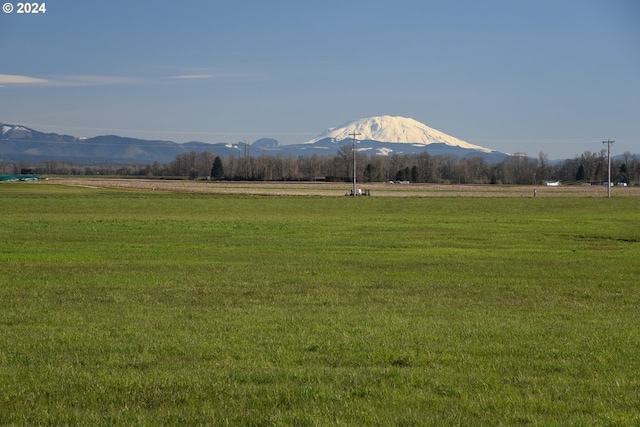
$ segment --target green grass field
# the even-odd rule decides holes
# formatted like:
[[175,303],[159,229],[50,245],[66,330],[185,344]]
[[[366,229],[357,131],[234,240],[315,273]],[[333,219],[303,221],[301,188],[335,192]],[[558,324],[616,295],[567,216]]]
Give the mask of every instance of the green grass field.
[[0,185],[0,425],[333,425],[340,426],[407,425],[640,425],[640,198],[480,198],[260,196],[181,194],[15,183]]

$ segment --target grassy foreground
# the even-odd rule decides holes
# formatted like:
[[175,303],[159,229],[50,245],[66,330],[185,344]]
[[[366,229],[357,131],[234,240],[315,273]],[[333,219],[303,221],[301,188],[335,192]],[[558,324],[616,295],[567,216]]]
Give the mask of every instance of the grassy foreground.
[[280,197],[180,194],[25,184],[2,184],[0,196],[0,425],[639,425],[640,416],[640,198],[414,198]]

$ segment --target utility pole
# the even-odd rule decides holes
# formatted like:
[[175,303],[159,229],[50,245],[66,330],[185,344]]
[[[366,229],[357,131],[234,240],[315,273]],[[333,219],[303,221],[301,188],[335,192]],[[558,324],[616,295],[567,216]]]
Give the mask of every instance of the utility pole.
[[244,140],[245,161],[244,162],[245,169],[244,174],[246,179],[248,180],[249,176],[249,170],[250,150],[250,146],[248,145],[246,140]]
[[356,136],[360,136],[361,134],[362,133],[358,133],[354,132],[348,135],[353,137],[353,149],[352,147],[353,155],[353,183],[352,196],[356,196],[357,195],[356,174]]
[[610,150],[611,144],[612,144],[616,141],[608,140],[607,141],[603,141],[603,144],[607,144],[608,164],[608,176],[607,187],[608,191],[607,193],[609,199],[611,196],[611,161]]

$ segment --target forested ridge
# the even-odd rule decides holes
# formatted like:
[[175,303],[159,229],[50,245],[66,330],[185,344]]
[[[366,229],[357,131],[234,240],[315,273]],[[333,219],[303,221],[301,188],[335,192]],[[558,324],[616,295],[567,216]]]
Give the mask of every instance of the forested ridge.
[[[602,183],[607,181],[607,150],[596,152],[586,151],[579,156],[561,161],[550,161],[547,155],[541,152],[535,157],[519,154],[512,155],[500,162],[490,163],[479,157],[460,158],[422,154],[379,156],[358,152],[356,160],[357,178],[360,182],[405,181],[419,183],[502,184],[528,185],[548,181],[572,181],[584,183]],[[179,154],[169,163],[155,163],[147,165],[98,165],[86,166],[54,161],[35,164],[21,162],[10,164],[0,163],[0,173],[21,173],[83,175],[103,175],[165,177],[187,177],[191,179],[282,181],[350,181],[353,175],[353,155],[349,147],[344,147],[337,155],[329,156],[316,155],[303,157],[261,155],[241,157],[222,157],[210,152],[191,152]],[[611,173],[612,183],[640,184],[640,159],[638,155],[626,152],[611,160]]]

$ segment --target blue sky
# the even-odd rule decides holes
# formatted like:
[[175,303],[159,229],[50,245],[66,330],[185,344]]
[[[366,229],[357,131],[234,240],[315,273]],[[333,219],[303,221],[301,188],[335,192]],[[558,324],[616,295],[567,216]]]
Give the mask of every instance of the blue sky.
[[640,1],[601,1],[337,1],[174,1],[75,1],[47,0],[45,14],[26,14],[8,13],[0,13],[0,122],[28,125],[38,130],[84,136],[111,134],[152,139],[213,142],[253,141],[262,137],[273,137],[286,144],[308,141],[326,129],[351,120],[377,115],[407,116],[470,143],[506,152],[524,152],[535,157],[542,151],[554,159],[601,151],[603,139],[614,139],[613,153],[640,152]]

